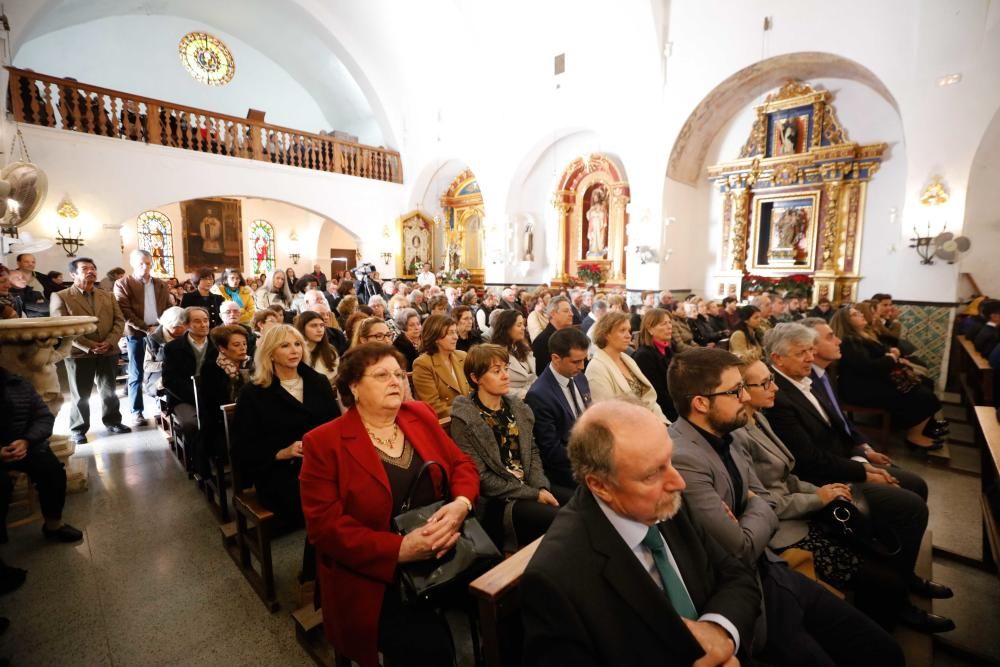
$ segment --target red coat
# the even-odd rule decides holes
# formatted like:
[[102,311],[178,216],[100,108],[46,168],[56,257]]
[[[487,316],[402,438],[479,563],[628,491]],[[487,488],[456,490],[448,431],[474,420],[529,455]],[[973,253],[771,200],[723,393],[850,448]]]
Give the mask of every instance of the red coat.
[[[325,631],[338,654],[347,656],[365,667],[377,665],[378,621],[385,589],[394,579],[402,537],[389,530],[393,499],[383,465],[356,409],[352,408],[341,417],[312,430],[303,437],[304,452],[300,478],[301,499],[309,540],[316,546],[318,580],[321,589]],[[474,503],[479,490],[479,477],[475,465],[443,431],[432,408],[421,402],[403,402],[396,421],[422,459],[440,461],[448,470],[452,496],[466,496]],[[432,469],[436,487],[440,481],[438,470]]]

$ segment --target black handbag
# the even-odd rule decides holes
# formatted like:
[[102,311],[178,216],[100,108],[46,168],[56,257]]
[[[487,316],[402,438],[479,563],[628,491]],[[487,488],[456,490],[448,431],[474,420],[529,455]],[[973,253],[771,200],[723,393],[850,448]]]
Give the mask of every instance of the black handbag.
[[[444,557],[406,563],[399,567],[401,592],[403,601],[409,604],[434,604],[441,601],[454,591],[465,588],[467,584],[502,560],[501,555],[475,516],[470,514],[463,523],[458,541]],[[431,466],[438,466],[442,476],[442,493],[445,498],[451,498],[446,469],[438,461],[429,460],[424,463],[410,487],[407,497],[401,507],[401,513],[392,519],[392,528],[400,534],[405,535],[424,526],[429,518],[447,502],[442,500],[411,510],[413,496],[424,474],[428,472]]]
[[816,514],[821,525],[835,538],[859,549],[863,552],[890,558],[897,555],[901,549],[901,545],[896,535],[888,528],[881,534],[877,534],[869,517],[868,505],[862,489],[855,485],[851,485],[851,494],[854,502],[837,497]]

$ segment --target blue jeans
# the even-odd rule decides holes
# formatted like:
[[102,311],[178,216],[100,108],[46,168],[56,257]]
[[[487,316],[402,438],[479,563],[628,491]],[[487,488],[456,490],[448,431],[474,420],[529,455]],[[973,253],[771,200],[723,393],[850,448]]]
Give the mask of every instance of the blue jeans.
[[143,371],[145,351],[145,336],[126,336],[128,356],[128,376],[127,383],[131,414],[136,415],[141,415],[144,409],[143,396]]

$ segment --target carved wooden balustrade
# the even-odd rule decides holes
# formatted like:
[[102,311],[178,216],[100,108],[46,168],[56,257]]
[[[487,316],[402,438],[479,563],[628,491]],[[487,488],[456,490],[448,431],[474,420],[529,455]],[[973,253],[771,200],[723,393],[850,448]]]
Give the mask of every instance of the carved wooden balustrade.
[[8,106],[18,122],[207,153],[237,157],[397,183],[402,183],[402,167],[398,152],[351,142],[329,135],[304,132],[262,122],[194,108],[11,67],[7,67],[9,73]]

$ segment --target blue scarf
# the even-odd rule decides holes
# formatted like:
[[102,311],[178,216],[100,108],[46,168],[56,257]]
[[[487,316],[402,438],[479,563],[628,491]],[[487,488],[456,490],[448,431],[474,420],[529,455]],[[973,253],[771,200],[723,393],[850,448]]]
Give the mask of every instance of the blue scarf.
[[245,307],[242,299],[239,286],[235,291],[230,289],[228,286],[223,286],[226,293],[231,299],[233,301],[239,305],[241,309]]

